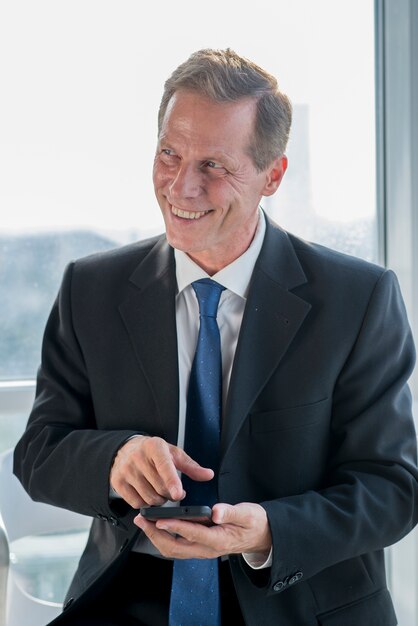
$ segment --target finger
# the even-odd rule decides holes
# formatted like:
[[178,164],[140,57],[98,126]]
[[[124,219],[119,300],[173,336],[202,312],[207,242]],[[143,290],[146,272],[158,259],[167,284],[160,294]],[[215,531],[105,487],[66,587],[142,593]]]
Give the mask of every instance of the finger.
[[164,530],[170,533],[182,537],[191,543],[198,543],[207,546],[211,546],[213,541],[210,535],[210,528],[200,523],[176,519],[171,519],[157,520],[155,526],[160,530]]
[[133,487],[143,500],[145,504],[156,506],[157,505],[163,505],[167,501],[167,497],[156,491],[155,486],[149,482],[143,474],[139,474],[134,482]]
[[135,506],[139,501],[139,497],[142,501],[140,506],[144,503],[158,505],[164,504],[164,503],[170,495],[165,493],[161,483],[155,475],[149,480],[147,474],[152,475],[152,471],[144,469],[144,471],[133,462],[125,464],[123,473],[114,471],[111,475],[111,484],[118,494],[124,498],[131,506]]
[[212,469],[203,467],[183,451],[179,448],[175,448],[172,452],[174,462],[177,469],[193,480],[202,481],[200,482],[211,480],[214,476],[214,472]]
[[172,535],[176,536],[182,547],[183,545],[180,540],[187,543],[184,545],[193,547],[195,553],[198,553],[205,558],[215,558],[235,552],[240,552],[239,547],[242,542],[240,535],[245,531],[237,527],[227,526],[216,526],[208,527],[202,524],[183,520],[173,519],[165,519],[156,521],[156,525],[159,530],[165,530]]
[[[155,492],[161,496],[164,500],[171,499],[171,494],[164,480],[160,475],[155,466],[153,462],[152,464],[148,464],[143,468],[142,472],[138,471],[138,484],[144,478],[152,487]],[[184,492],[182,496],[184,498]]]
[[126,484],[121,486],[117,494],[130,505],[134,509],[138,509],[145,504],[145,502],[134,488],[130,484]]
[[120,483],[117,492],[127,503],[134,508],[139,508],[145,504],[154,505],[162,505],[168,500],[158,493],[157,493],[147,480],[142,476],[138,476],[134,481],[130,482],[126,480]]
[[237,540],[235,548],[239,548],[239,550],[234,549],[231,551],[268,553],[272,544],[272,540],[271,533],[266,511],[263,507],[255,503],[240,503],[234,506],[223,503],[218,503],[213,506],[212,511],[212,519],[217,528],[222,528],[229,532],[229,536],[234,536]]
[[121,495],[130,496],[124,489],[129,484],[147,504],[162,504],[168,499],[180,499],[185,495],[171,455],[169,445],[162,438],[141,436],[130,440],[119,449],[114,461],[111,471],[110,479],[112,487]]
[[[176,501],[183,499],[185,493],[174,462],[172,449],[177,450],[175,446],[169,446],[162,440],[156,441],[150,440],[151,457],[155,470],[163,486],[163,490],[168,493],[171,500]],[[158,442],[162,442],[163,446]]]
[[190,542],[186,539],[180,536],[174,536],[168,532],[157,527],[157,524],[144,519],[140,514],[134,519],[134,523],[146,534],[148,538],[163,556],[170,558],[213,558],[217,556],[212,549],[200,544]]
[[246,526],[245,522],[246,522],[247,515],[242,508],[224,503],[218,503],[213,506],[212,511],[212,521],[216,524],[227,524],[227,523],[244,527]]

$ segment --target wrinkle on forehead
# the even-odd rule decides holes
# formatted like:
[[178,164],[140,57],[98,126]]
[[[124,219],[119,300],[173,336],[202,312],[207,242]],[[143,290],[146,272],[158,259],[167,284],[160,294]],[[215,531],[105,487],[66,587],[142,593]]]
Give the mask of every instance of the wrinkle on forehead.
[[250,97],[234,102],[215,102],[193,92],[183,91],[177,91],[170,100],[163,121],[159,138],[159,143],[165,143],[177,152],[181,152],[192,156],[198,160],[205,159],[221,160],[228,159],[233,167],[238,167],[238,156],[248,158],[248,150],[255,121],[256,101]]

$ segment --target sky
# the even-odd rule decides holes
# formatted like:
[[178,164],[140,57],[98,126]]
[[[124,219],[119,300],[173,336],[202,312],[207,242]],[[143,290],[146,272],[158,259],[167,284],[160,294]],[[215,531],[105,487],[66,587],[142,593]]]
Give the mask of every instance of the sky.
[[[230,47],[260,64],[278,77],[279,83],[294,104],[309,104],[309,171],[313,208],[319,215],[341,221],[370,216],[375,213],[373,1],[336,2],[332,0],[258,0],[256,4],[233,0],[200,4],[187,0],[146,3],[135,0],[5,0],[0,6],[0,233],[73,228],[93,228],[111,232],[131,230],[144,233],[162,230],[162,221],[152,188],[151,174],[156,138],[156,114],[165,79],[192,51],[206,47]],[[296,159],[288,166],[298,168]],[[309,174],[300,171],[301,180]]]

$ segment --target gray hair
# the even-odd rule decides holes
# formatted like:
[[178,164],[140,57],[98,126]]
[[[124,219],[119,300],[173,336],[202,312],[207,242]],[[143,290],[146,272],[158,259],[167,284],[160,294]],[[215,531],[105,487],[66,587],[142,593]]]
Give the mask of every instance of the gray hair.
[[288,97],[279,90],[276,78],[254,63],[228,48],[224,50],[204,49],[194,53],[172,73],[165,83],[164,90],[158,113],[158,132],[160,132],[168,104],[174,93],[179,90],[194,91],[214,101],[221,102],[229,102],[251,97],[256,100],[256,112],[254,132],[248,149],[248,153],[258,171],[264,171],[274,159],[283,155],[285,151],[289,135],[292,117],[292,108]]

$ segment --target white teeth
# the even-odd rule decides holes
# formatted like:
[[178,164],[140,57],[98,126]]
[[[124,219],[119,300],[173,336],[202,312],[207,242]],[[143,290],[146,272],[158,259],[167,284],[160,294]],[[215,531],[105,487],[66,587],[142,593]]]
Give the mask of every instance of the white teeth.
[[198,219],[203,216],[210,212],[209,211],[193,212],[184,211],[173,206],[171,208],[172,213],[177,216],[182,218],[189,219]]

